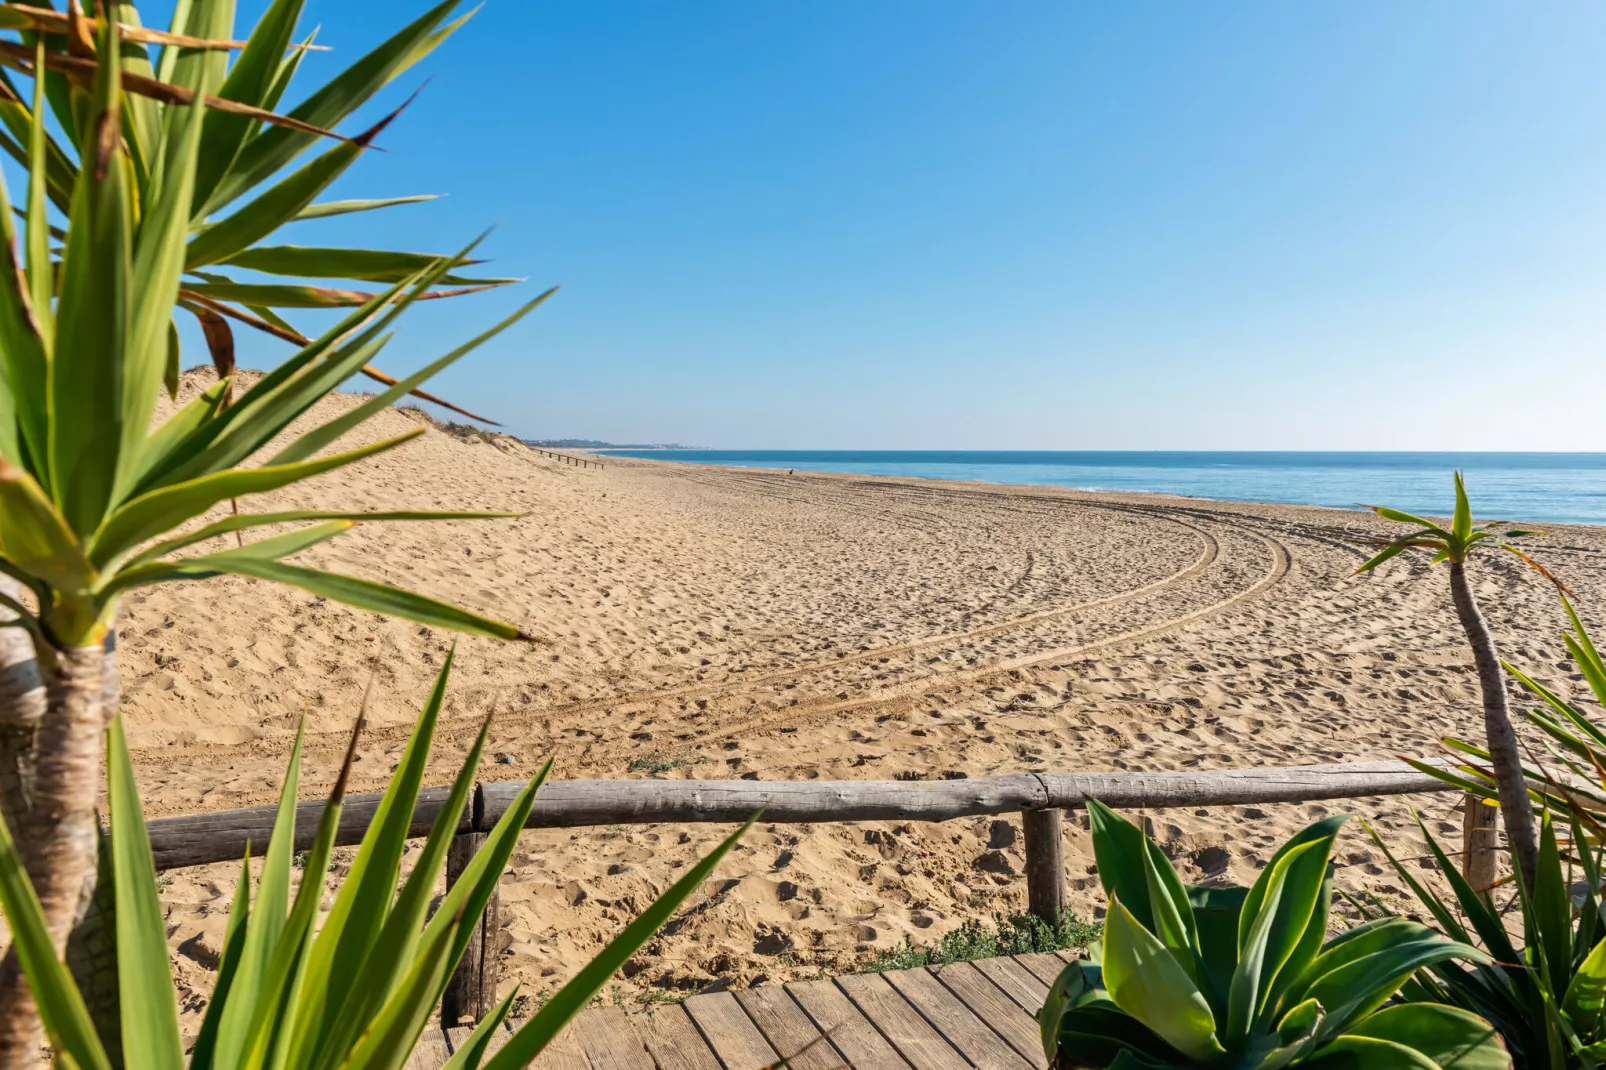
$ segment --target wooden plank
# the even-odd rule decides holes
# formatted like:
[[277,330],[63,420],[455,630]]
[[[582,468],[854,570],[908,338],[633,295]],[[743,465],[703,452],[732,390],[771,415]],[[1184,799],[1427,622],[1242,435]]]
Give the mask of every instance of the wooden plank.
[[1041,1031],[1035,1018],[1020,1007],[986,976],[967,961],[927,968],[929,973],[1032,1066],[1045,1070],[1048,1064],[1042,1050]]
[[[249,840],[258,856],[269,839],[277,811],[275,804],[257,807],[156,819],[146,823],[156,868],[161,870],[241,859]],[[345,796],[335,839],[336,846],[360,844],[383,796],[377,793]],[[409,828],[411,837],[426,837],[450,794],[450,787],[421,788]],[[297,804],[295,851],[310,847],[325,806],[325,800],[312,800]],[[472,822],[467,806],[458,824],[459,831],[470,831]]]
[[1066,965],[1064,961],[1049,953],[1039,952],[1014,956],[1015,961],[1019,963],[1042,983],[1051,987]]
[[651,1055],[659,1070],[721,1070],[721,1065],[681,1004],[667,1004],[657,1006],[644,1015],[633,1016],[631,1022],[637,1036]]
[[831,1043],[856,1070],[907,1070],[908,1064],[837,986],[826,979],[791,983],[785,990],[808,1015],[816,1027],[830,1035]]
[[443,1033],[438,1027],[426,1027],[405,1064],[403,1070],[440,1070],[449,1058],[451,1053]]
[[845,1060],[781,986],[765,985],[736,992],[737,1001],[776,1052],[786,1059],[791,1070],[838,1070]]
[[915,1070],[968,1070],[970,1064],[881,974],[838,976],[836,983],[861,1012],[899,1052]]
[[[484,1058],[488,1058],[497,1052],[512,1038],[513,1031],[516,1027],[513,1021],[505,1018],[502,1026],[497,1029],[490,1038],[486,1048]],[[517,1025],[522,1025],[528,1019],[520,1019]]]
[[925,969],[890,971],[883,975],[927,1020],[937,1025],[944,1037],[980,1070],[1030,1070],[1031,1065],[978,1016]]
[[583,1011],[572,1020],[567,1029],[573,1033],[581,1049],[595,1067],[606,1067],[610,1070],[655,1070],[653,1060],[631,1027],[628,1017],[621,1007],[608,1006]]
[[[860,781],[769,782],[664,780],[554,781],[543,786],[526,827],[568,827],[665,822],[738,824],[761,808],[768,823],[809,823],[866,820],[942,821],[960,817],[1080,807],[1092,796],[1117,808],[1257,804],[1456,790],[1395,760],[1199,772],[1026,774],[936,782]],[[240,859],[247,843],[265,844],[274,821],[275,806],[265,806],[152,820],[147,826],[158,870]],[[488,831],[522,789],[523,783],[478,784],[476,805],[459,820],[459,831]],[[380,794],[346,796],[336,840],[337,845],[357,844],[365,833],[381,798]],[[450,792],[446,786],[422,789],[409,831],[414,838],[426,835]],[[296,847],[309,846],[325,803],[319,799],[297,805]]]
[[689,997],[684,1007],[726,1070],[755,1070],[777,1061],[779,1056],[729,991]]
[[[535,1058],[529,1065],[529,1070],[592,1070],[591,1064],[576,1040],[571,1022]],[[516,1028],[524,1024],[522,1020],[516,1023],[510,1023],[510,1028]]]
[[[496,1052],[511,1038],[512,1032],[525,1023],[529,1019],[505,1019],[501,1026],[491,1035],[485,1050],[486,1057]],[[450,1050],[455,1053],[458,1048],[467,1043],[476,1026],[459,1026],[442,1030],[449,1043]]]
[[[686,780],[550,781],[544,784],[524,827],[538,828],[667,822],[741,823],[758,810],[765,810],[765,822],[823,822],[869,820],[946,820],[956,817],[1010,812],[1041,807],[1047,802],[1044,788],[1037,778],[1029,774],[919,783],[892,781],[694,781]],[[480,827],[488,827],[504,813],[524,787],[518,783],[482,783],[476,814]]]
[[972,964],[1018,1004],[1027,1013],[1035,1016],[1045,1001],[1050,989],[1011,957],[994,957],[976,960]]
[[[666,780],[550,781],[544,784],[525,825],[530,828],[668,822],[739,823],[761,808],[770,823],[809,823],[866,820],[943,820],[1016,811],[1082,807],[1089,796],[1118,809],[1295,802],[1451,790],[1455,788],[1396,760],[1196,772],[1036,773],[936,782],[862,781],[811,781],[785,782]],[[524,788],[523,783],[481,783],[475,809],[475,829],[488,830]]]
[[1038,774],[1048,792],[1047,806],[1062,808],[1082,807],[1089,796],[1116,809],[1135,809],[1312,801],[1457,789],[1395,760],[1197,772]]

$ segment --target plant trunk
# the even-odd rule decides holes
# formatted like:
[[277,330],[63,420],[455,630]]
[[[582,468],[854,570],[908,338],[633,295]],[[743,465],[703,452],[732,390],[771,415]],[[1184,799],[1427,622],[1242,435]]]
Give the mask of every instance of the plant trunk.
[[[0,812],[5,816],[14,839],[20,841],[32,809],[31,795],[34,767],[35,737],[45,709],[45,693],[31,632],[20,626],[0,627]],[[9,576],[0,574],[0,593],[19,601],[24,597],[21,585]],[[17,619],[14,611],[0,607],[0,623]]]
[[[31,633],[22,627],[0,627],[0,811],[20,851],[30,838],[37,731],[45,713],[46,697]],[[0,1070],[32,1069],[39,1064],[43,1037],[32,997],[13,953],[0,958]],[[0,592],[23,602],[23,587],[10,577],[0,574]],[[0,607],[0,620],[14,620],[16,614]]]
[[1473,653],[1482,694],[1487,747],[1492,760],[1501,809],[1515,863],[1528,889],[1533,890],[1537,851],[1533,812],[1522,767],[1515,731],[1509,715],[1504,678],[1495,644],[1470,588],[1463,563],[1450,562],[1451,591],[1457,612]]
[[[67,938],[93,891],[100,836],[95,809],[100,789],[104,734],[102,703],[106,650],[101,644],[56,651],[56,666],[44,670],[44,709],[35,734],[30,807],[16,845],[38,898],[58,955],[64,954]],[[33,1070],[38,1065],[40,1032],[34,1003],[16,976],[15,956],[8,954],[0,969],[0,1070]]]
[[[86,877],[81,893],[79,910],[66,947],[66,961],[112,1067],[123,1067],[117,949],[114,874],[110,861],[108,837],[99,834],[95,868]],[[100,708],[102,729],[109,727],[120,706],[120,687],[114,629],[106,637],[101,675]]]

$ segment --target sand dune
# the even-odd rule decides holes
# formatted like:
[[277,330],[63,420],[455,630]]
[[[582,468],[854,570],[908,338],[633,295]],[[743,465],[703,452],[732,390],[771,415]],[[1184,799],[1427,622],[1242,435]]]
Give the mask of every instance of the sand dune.
[[[529,645],[463,638],[432,779],[446,781],[485,715],[495,714],[483,779],[523,780],[549,755],[558,777],[930,778],[1039,770],[1170,769],[1290,764],[1432,753],[1440,735],[1479,731],[1476,684],[1441,573],[1405,559],[1358,579],[1359,537],[1388,530],[1370,516],[1342,511],[877,478],[732,470],[615,459],[602,472],[559,466],[510,442],[463,441],[433,429],[408,446],[299,488],[246,502],[251,512],[290,507],[460,507],[525,511],[521,520],[366,526],[304,556],[310,562],[412,587],[515,622],[539,640]],[[135,594],[120,624],[127,719],[149,814],[185,813],[272,801],[298,719],[308,715],[308,797],[328,784],[366,681],[376,673],[374,725],[361,749],[355,791],[381,787],[452,637],[253,581],[220,579]],[[929,940],[967,918],[1024,906],[1018,824],[984,819],[933,825],[760,826],[725,864],[695,905],[626,969],[619,997],[838,971],[906,937]],[[614,828],[525,833],[504,884],[505,983],[550,992],[726,830],[713,827]],[[1155,834],[1188,878],[1250,880],[1288,833],[1335,808],[1365,816],[1413,856],[1410,805],[1459,843],[1450,795],[1326,805],[1157,812]],[[1479,568],[1479,593],[1506,654],[1564,693],[1583,690],[1558,638],[1564,621],[1546,584],[1514,560],[1492,557]],[[234,880],[230,866],[180,872],[166,892],[175,957],[194,1009],[205,995]],[[1535,545],[1593,608],[1602,605],[1606,532],[1561,527]],[[1408,907],[1378,854],[1355,827],[1339,843],[1340,885]],[[1087,832],[1067,823],[1074,907],[1091,918],[1100,902]],[[397,410],[361,432],[370,441],[417,425]],[[313,416],[356,403],[340,395]]]

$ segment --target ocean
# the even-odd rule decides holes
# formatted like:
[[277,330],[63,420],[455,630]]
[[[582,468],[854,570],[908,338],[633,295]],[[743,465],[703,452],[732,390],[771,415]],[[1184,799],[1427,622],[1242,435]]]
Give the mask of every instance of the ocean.
[[606,450],[599,453],[701,464],[1055,486],[1094,491],[1151,492],[1223,500],[1313,505],[1352,508],[1375,503],[1429,516],[1446,516],[1453,507],[1452,471],[1464,471],[1475,514],[1481,519],[1561,523],[1606,524],[1606,453],[1272,452],[1148,451],[863,451],[839,450]]

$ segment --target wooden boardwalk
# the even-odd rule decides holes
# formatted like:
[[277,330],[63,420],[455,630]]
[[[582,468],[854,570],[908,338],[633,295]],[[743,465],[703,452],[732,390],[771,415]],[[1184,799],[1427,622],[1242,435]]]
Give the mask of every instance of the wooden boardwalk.
[[[599,1007],[582,1012],[532,1065],[538,1070],[759,1070],[791,1055],[794,1070],[834,1070],[841,1067],[887,1070],[1047,1070],[1035,1017],[1053,981],[1072,955],[1041,953],[874,974],[865,974],[693,996],[679,1004],[663,1004],[646,1013],[628,1015],[619,1007]],[[470,1030],[427,1031],[406,1070],[438,1070]]]

